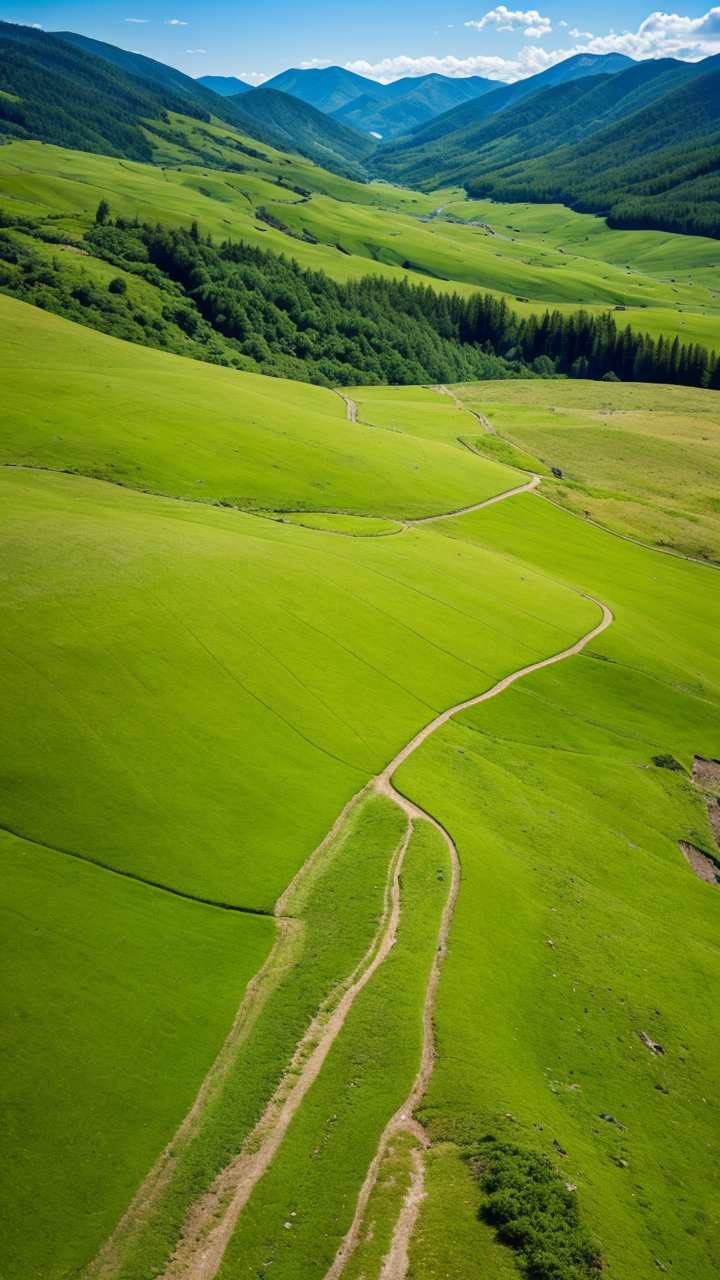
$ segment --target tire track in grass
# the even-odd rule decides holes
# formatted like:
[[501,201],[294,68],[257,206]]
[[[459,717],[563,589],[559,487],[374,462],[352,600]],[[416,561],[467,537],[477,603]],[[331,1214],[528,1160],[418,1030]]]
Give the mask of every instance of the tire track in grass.
[[163,1280],[182,1276],[186,1280],[209,1280],[218,1270],[241,1210],[281,1144],[293,1116],[319,1073],[333,1043],[343,1026],[348,1012],[360,992],[387,957],[395,941],[400,915],[400,873],[413,828],[409,819],[402,841],[391,858],[386,887],[383,917],[366,955],[347,980],[350,984],[332,1011],[328,1013],[328,1004],[336,998],[335,992],[324,1002],[299,1044],[287,1071],[260,1119],[238,1155],[217,1178],[208,1192],[193,1205],[186,1219],[181,1238],[163,1274]]
[[[323,852],[335,838],[360,797],[373,791],[394,801],[409,818],[405,835],[390,861],[382,919],[366,955],[346,981],[344,995],[330,1012],[337,993],[324,1000],[299,1044],[281,1082],[243,1148],[216,1179],[209,1190],[192,1205],[176,1248],[160,1280],[212,1280],[219,1268],[240,1212],[280,1145],[293,1116],[316,1077],[356,997],[388,955],[394,943],[400,916],[400,873],[415,821],[430,821],[448,845],[452,869],[451,883],[441,922],[438,942],[423,1009],[423,1038],[421,1064],[407,1100],[387,1123],[359,1196],[355,1216],[325,1280],[338,1278],[357,1243],[359,1227],[391,1134],[404,1129],[416,1136],[424,1148],[430,1145],[427,1136],[412,1114],[427,1088],[434,1062],[433,1012],[439,977],[460,882],[460,863],[455,844],[443,826],[393,787],[391,779],[397,768],[435,731],[454,715],[499,694],[521,677],[578,653],[614,620],[610,609],[592,597],[578,591],[602,610],[602,621],[568,649],[509,674],[485,692],[452,707],[432,719],[361,792],[349,802],[326,837],[303,866],[275,906],[281,929],[292,929],[287,916],[280,920],[293,895]],[[114,1274],[114,1240],[131,1217],[152,1207],[153,1187],[160,1184],[178,1138],[196,1120],[218,1068],[217,1062],[202,1087],[190,1113],[142,1186],[120,1224],[86,1273],[87,1280],[101,1280]],[[424,1170],[420,1159],[397,1223],[382,1280],[403,1280],[407,1267],[407,1249],[423,1194]],[[457,516],[536,488],[541,478],[535,475],[528,483],[462,510],[442,516],[428,517],[411,523],[423,523]],[[276,963],[282,937],[253,983],[251,1001],[257,1002],[263,978],[272,962]],[[236,1018],[228,1043],[242,1021],[247,995]]]
[[[416,1136],[424,1147],[429,1146],[427,1136],[412,1114],[427,1089],[435,1058],[433,1019],[435,999],[460,882],[460,861],[453,839],[438,821],[395,789],[390,779],[398,767],[438,728],[456,714],[497,695],[525,675],[576,654],[613,621],[609,608],[588,596],[602,611],[601,622],[571,647],[510,674],[483,693],[450,708],[430,721],[366,788],[393,800],[407,814],[408,824],[404,838],[391,863],[390,913],[386,910],[378,932],[363,964],[370,959],[325,1023],[320,1011],[301,1041],[290,1068],[244,1148],[189,1213],[180,1243],[163,1274],[163,1280],[211,1280],[217,1273],[241,1210],[279,1147],[294,1114],[313,1083],[355,999],[390,952],[395,940],[400,916],[399,875],[415,821],[429,821],[439,831],[448,846],[452,869],[451,882],[440,926],[438,942],[423,1009],[423,1039],[421,1065],[408,1098],[387,1124],[359,1196],[355,1216],[325,1280],[337,1280],[357,1243],[360,1226],[388,1142],[394,1133],[404,1129]],[[387,1266],[394,1268],[383,1275],[383,1280],[401,1280],[407,1268],[407,1249],[423,1194],[423,1170],[421,1161],[397,1223]],[[283,903],[305,871],[304,867],[279,903]]]
[[[604,604],[588,596],[602,611],[601,622],[567,650],[528,666],[500,680],[489,690],[442,713],[414,737],[373,783],[377,791],[393,800],[404,809],[410,821],[421,819],[431,822],[444,838],[448,847],[452,869],[451,882],[439,932],[438,945],[427,989],[423,1013],[423,1044],[420,1068],[408,1097],[386,1126],[360,1193],[353,1221],[324,1280],[338,1280],[358,1243],[360,1229],[382,1160],[393,1135],[403,1130],[417,1137],[422,1147],[427,1149],[430,1144],[425,1132],[413,1115],[428,1086],[435,1059],[433,1015],[442,962],[447,951],[447,941],[459,890],[461,870],[459,856],[452,837],[442,825],[395,789],[391,780],[395,771],[435,730],[443,725],[454,715],[497,695],[523,676],[577,654],[613,621],[613,614]],[[418,1150],[413,1153],[414,1173],[394,1230],[391,1247],[384,1264],[380,1280],[404,1280],[408,1264],[408,1248],[424,1193],[424,1165]]]

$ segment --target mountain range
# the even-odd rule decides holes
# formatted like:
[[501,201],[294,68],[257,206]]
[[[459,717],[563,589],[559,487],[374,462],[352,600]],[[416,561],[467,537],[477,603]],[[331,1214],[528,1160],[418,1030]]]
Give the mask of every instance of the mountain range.
[[[720,237],[720,56],[693,63],[672,59],[633,61],[621,55],[578,55],[512,86],[473,77],[462,79],[430,75],[383,85],[338,67],[286,71],[255,90],[233,77],[192,78],[157,61],[71,32],[50,33],[0,22],[0,133],[150,162],[170,111],[208,122],[213,118],[249,138],[284,151],[296,151],[333,172],[362,181],[375,177],[428,191],[447,185],[464,186],[470,195],[508,201],[557,202],[604,215],[614,226],[662,228]],[[218,164],[194,143],[198,164]]]

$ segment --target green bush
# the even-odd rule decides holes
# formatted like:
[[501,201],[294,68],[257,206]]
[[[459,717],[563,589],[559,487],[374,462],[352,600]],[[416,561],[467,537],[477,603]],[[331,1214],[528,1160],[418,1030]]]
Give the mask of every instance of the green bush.
[[499,1239],[517,1252],[519,1264],[531,1280],[592,1280],[601,1268],[600,1252],[581,1221],[576,1191],[570,1189],[546,1157],[488,1136],[465,1155],[486,1196],[480,1212],[484,1220],[496,1228]]

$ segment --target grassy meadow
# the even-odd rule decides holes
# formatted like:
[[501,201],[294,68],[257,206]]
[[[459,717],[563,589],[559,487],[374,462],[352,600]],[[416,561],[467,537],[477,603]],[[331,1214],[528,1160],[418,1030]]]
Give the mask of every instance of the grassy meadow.
[[[653,336],[679,334],[681,341],[716,346],[720,298],[717,240],[659,232],[613,231],[599,218],[574,213],[561,206],[520,206],[466,201],[462,191],[415,192],[379,183],[361,184],[330,174],[302,158],[264,148],[254,157],[240,156],[242,173],[198,166],[196,153],[162,144],[152,165],[77,152],[33,142],[11,141],[0,150],[0,208],[34,217],[51,217],[54,230],[66,230],[71,245],[91,223],[100,198],[109,199],[113,216],[187,227],[196,220],[203,235],[236,239],[294,257],[303,268],[321,269],[338,282],[375,272],[395,279],[408,278],[467,295],[479,289],[503,296],[521,316],[554,308],[569,314],[580,306],[598,313],[617,307],[627,310],[615,318]],[[236,140],[225,126],[206,126],[187,118],[170,116],[176,134],[215,140],[214,164],[238,164]],[[255,217],[261,206],[286,228],[285,232]],[[94,274],[96,267],[83,260],[71,266]]]
[[562,471],[562,480],[547,479],[541,492],[573,513],[587,517],[620,534],[691,557],[720,562],[720,399],[715,392],[669,386],[563,383],[512,382],[508,381],[454,387],[462,402],[487,417],[502,440],[486,433],[474,438],[479,452],[512,463],[513,453],[506,451],[505,442],[525,452],[525,460],[516,456],[516,464],[532,468],[534,457],[545,468],[556,466]]
[[[23,1160],[22,1205],[12,1198],[6,1226],[14,1245],[2,1262],[8,1277],[71,1275],[88,1261],[188,1107],[230,1024],[246,979],[259,967],[274,934],[264,915],[354,794],[429,718],[515,668],[564,647],[591,625],[596,607],[540,574],[508,574],[503,560],[478,548],[462,548],[419,527],[386,537],[388,520],[339,515],[319,529],[228,509],[210,494],[187,501],[178,478],[178,430],[170,407],[155,441],[141,443],[141,361],[170,364],[166,387],[185,372],[209,379],[197,395],[192,438],[208,428],[200,406],[215,404],[218,437],[231,426],[221,413],[223,386],[246,387],[258,421],[269,393],[277,393],[276,421],[294,419],[299,439],[370,438],[391,450],[412,446],[434,472],[436,456],[447,469],[443,498],[449,508],[515,483],[514,473],[427,433],[433,395],[395,431],[347,423],[343,401],[328,391],[211,368],[131,347],[6,300],[17,350],[27,317],[38,322],[35,350],[48,354],[34,409],[9,435],[26,441],[33,456],[3,469],[3,638],[8,686],[2,822],[13,848],[35,850],[36,878],[12,952],[30,934],[6,1042],[13,1060],[12,1089],[31,1083],[12,1134],[35,1134]],[[228,1096],[223,1095],[152,1223],[127,1244],[127,1276],[169,1251],[185,1206],[243,1140],[330,979],[325,970],[305,988],[280,987],[249,1040]],[[179,493],[177,499],[150,493],[64,471],[91,457],[93,433],[110,447],[113,432],[138,467],[136,484]],[[88,946],[71,931],[63,954],[46,920],[56,909],[63,875],[88,886]],[[48,1134],[41,1119],[75,1095],[67,1122],[79,1128],[95,1116],[104,1139],[70,1143],[50,1192],[43,1174],[66,1130]],[[107,909],[118,917],[119,940],[138,935],[119,966],[113,941],[102,964],[89,963]],[[145,1032],[148,1019],[169,1029],[151,1040],[117,1093],[105,1084]],[[45,1006],[49,963],[73,1014],[51,1026],[38,1014]],[[78,393],[95,357],[103,362],[106,399]],[[47,1194],[47,1218],[38,1236],[23,1230],[28,1203]],[[276,483],[270,455],[255,462],[259,496],[271,501]],[[52,400],[74,358],[79,369],[74,398]],[[313,956],[329,900],[326,896],[306,929]],[[148,939],[148,900],[169,922]],[[373,845],[364,837],[363,858],[377,900]],[[373,489],[378,470],[369,468],[367,512],[385,508]],[[160,1074],[167,1083],[163,1104],[146,1124]],[[194,919],[211,921],[200,953],[192,935]],[[288,505],[302,505],[303,466],[297,462],[298,494],[286,487]],[[175,988],[168,994],[167,965],[183,949]],[[254,436],[227,453],[229,482],[237,447],[252,460]],[[195,1009],[219,974],[219,986],[201,1019]],[[354,883],[340,862],[329,892]],[[80,1003],[71,1000],[74,965],[83,972]],[[57,1068],[46,1080],[48,1039]],[[79,910],[77,889],[63,926]],[[128,911],[106,905],[128,895]],[[336,465],[337,485],[351,468]],[[391,835],[376,855],[387,859]]]
[[0,1091],[5,1122],[1,1162],[4,1210],[0,1241],[3,1274],[9,1280],[77,1276],[118,1221],[140,1180],[193,1102],[198,1086],[221,1047],[249,979],[264,962],[274,937],[273,922],[258,916],[222,910],[185,900],[4,832],[0,831],[3,933],[3,1067]]
[[422,1011],[450,877],[449,853],[443,837],[427,822],[416,823],[405,857],[401,875],[401,918],[396,942],[389,956],[357,998],[317,1078],[292,1121],[279,1152],[254,1191],[242,1214],[218,1274],[220,1280],[252,1276],[272,1264],[272,1274],[287,1280],[303,1280],[313,1273],[324,1275],[352,1221],[359,1192],[385,1126],[409,1093],[420,1064],[422,1041]]
[[[273,907],[348,803],[429,720],[520,668],[566,649],[600,620],[595,597],[611,607],[615,621],[582,655],[539,672],[443,726],[397,771],[395,784],[447,827],[459,848],[462,881],[435,1012],[438,1060],[420,1115],[432,1138],[419,1223],[410,1248],[409,1280],[513,1280],[519,1261],[482,1217],[486,1196],[466,1156],[488,1134],[545,1156],[577,1193],[581,1221],[599,1245],[610,1280],[649,1280],[661,1268],[684,1280],[712,1280],[717,1229],[717,887],[696,877],[678,848],[683,839],[718,860],[703,796],[690,780],[693,755],[720,758],[720,601],[714,567],[680,560],[720,558],[720,395],[688,388],[555,380],[488,382],[452,388],[461,402],[428,387],[351,387],[358,421],[333,390],[207,364],[115,339],[0,294],[4,411],[0,428],[3,631],[6,683],[0,863],[6,886],[6,1213],[0,1271],[7,1280],[78,1280],[186,1114],[229,1033],[244,991],[283,931],[247,1020],[231,1038],[198,1125],[176,1145],[159,1196],[120,1233],[113,1280],[161,1275],[188,1208],[243,1146],[320,1004],[335,999],[372,940],[405,818],[390,801],[364,796],[273,922]],[[624,306],[629,324],[713,346],[720,312],[717,240],[609,230],[601,220],[553,206],[506,206],[349,181],[266,147],[240,152],[226,127],[173,116],[162,134],[149,122],[156,167],[11,140],[0,148],[0,208],[41,218],[67,238],[62,270],[106,285],[119,269],[75,252],[102,196],[114,213],[271,247],[340,281],[371,272],[505,295],[519,312]],[[448,882],[446,847],[432,826],[419,822],[406,855],[398,942],[358,999],[237,1227],[219,1273],[223,1280],[264,1274],[297,1280],[331,1265],[384,1125],[408,1093],[420,1059],[422,1006]],[[378,1280],[409,1174],[412,1144],[401,1138],[388,1151],[347,1276]],[[542,491],[424,527],[409,521],[457,511],[521,485],[537,465]],[[137,302],[153,306],[147,281],[126,272]],[[674,558],[611,536],[608,530],[679,554]],[[218,167],[197,165],[189,133]],[[262,205],[296,237],[255,217]]]
[[[713,1276],[717,1210],[712,1190],[718,1174],[716,1034],[718,888],[696,878],[677,845],[684,839],[717,858],[703,798],[689,779],[693,755],[718,754],[718,595],[713,571],[614,540],[534,497],[522,497],[435,527],[462,548],[474,543],[495,549],[516,569],[530,567],[594,593],[612,608],[616,621],[583,655],[527,678],[499,698],[461,714],[425,743],[396,775],[396,784],[454,832],[464,875],[436,1009],[439,1058],[420,1116],[434,1138],[451,1144],[448,1159],[488,1133],[545,1154],[577,1191],[581,1211],[601,1246],[607,1275],[650,1278],[660,1266],[686,1278]],[[448,1255],[437,1211],[428,1200],[421,1253],[424,1277],[452,1274],[471,1274],[482,1233],[464,1232]],[[664,755],[677,758],[679,773],[652,764]],[[438,1204],[454,1176],[437,1178]],[[641,1032],[664,1048],[661,1056],[645,1046]]]

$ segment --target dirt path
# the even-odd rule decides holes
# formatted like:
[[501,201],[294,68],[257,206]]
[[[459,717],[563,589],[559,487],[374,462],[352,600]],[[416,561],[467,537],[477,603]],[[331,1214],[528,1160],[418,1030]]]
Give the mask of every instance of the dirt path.
[[345,403],[347,407],[347,420],[350,422],[357,422],[357,413],[358,411],[356,402],[339,392],[336,392]]
[[[382,1159],[393,1134],[405,1130],[416,1135],[425,1149],[429,1146],[429,1139],[412,1115],[428,1088],[435,1057],[433,1014],[442,963],[447,951],[447,941],[459,890],[461,869],[456,847],[446,828],[393,788],[391,777],[398,767],[438,728],[459,712],[496,696],[523,676],[581,652],[588,642],[608,627],[613,620],[612,612],[598,600],[588,596],[602,611],[602,621],[572,646],[558,654],[530,665],[502,679],[484,693],[457,705],[442,713],[421,730],[374,781],[376,790],[392,799],[404,809],[411,822],[421,819],[430,821],[445,839],[450,854],[452,869],[451,883],[439,931],[438,944],[427,989],[423,1013],[423,1045],[420,1067],[408,1097],[386,1126],[360,1193],[353,1221],[324,1280],[339,1280],[346,1264],[356,1246],[365,1211],[374,1186]],[[408,1248],[424,1193],[424,1167],[418,1154],[415,1172],[395,1227],[391,1249],[381,1274],[381,1280],[404,1280],[408,1264]]]
[[408,526],[428,523],[448,519],[470,513],[521,493],[533,491],[541,482],[541,476],[533,475],[530,481],[523,485],[504,492],[477,503],[452,512],[410,520],[403,522]]
[[427,389],[446,395],[452,398],[459,409],[468,412],[477,419],[483,428],[490,434],[497,435],[496,431],[485,415],[468,407],[456,396],[454,392],[444,385],[440,384],[429,386]]
[[[362,1219],[387,1143],[393,1133],[403,1128],[415,1134],[425,1147],[428,1139],[412,1114],[426,1090],[434,1064],[433,1008],[460,881],[460,861],[453,840],[441,824],[393,788],[391,778],[397,768],[437,729],[457,713],[497,695],[523,676],[576,654],[613,621],[611,611],[588,595],[602,611],[602,621],[567,650],[518,670],[498,681],[492,688],[441,713],[420,730],[375,779],[345,806],[328,835],[306,862],[276,904],[275,913],[282,931],[264,967],[249,985],[227,1042],[200,1090],[194,1106],[139,1191],[120,1224],[86,1273],[86,1280],[109,1280],[117,1272],[118,1242],[147,1217],[172,1172],[178,1149],[192,1137],[201,1111],[213,1088],[220,1084],[239,1034],[247,1034],[265,999],[263,985],[273,987],[280,976],[273,978],[284,941],[293,937],[296,925],[281,915],[321,857],[328,850],[359,797],[373,790],[397,802],[407,815],[408,827],[388,866],[383,915],[368,952],[341,988],[324,1002],[303,1037],[282,1080],[241,1151],[189,1211],[176,1249],[160,1280],[209,1280],[216,1275],[240,1212],[277,1151],[294,1114],[313,1083],[355,999],[385,959],[394,944],[400,917],[399,875],[415,821],[431,821],[446,841],[451,859],[452,873],[423,1010],[423,1041],[420,1067],[406,1102],[388,1122],[358,1198],[355,1217],[325,1280],[337,1280],[355,1246]],[[407,1265],[407,1249],[423,1193],[423,1172],[419,1165],[396,1226],[384,1280],[403,1280]],[[449,515],[424,518],[411,523],[425,523],[472,511],[535,488],[541,479],[535,475],[529,483]],[[282,968],[293,961],[285,957]]]
[[258,1180],[265,1171],[281,1143],[294,1114],[316,1078],[354,1000],[386,958],[394,944],[400,917],[400,873],[413,826],[409,820],[404,837],[391,859],[385,896],[385,907],[379,928],[366,955],[349,980],[350,984],[328,1018],[327,1011],[329,1001],[324,1003],[299,1044],[291,1063],[259,1122],[246,1141],[242,1150],[215,1181],[210,1189],[193,1206],[186,1220],[178,1246],[163,1273],[164,1280],[182,1276],[184,1280],[208,1280],[216,1274],[240,1213]]

